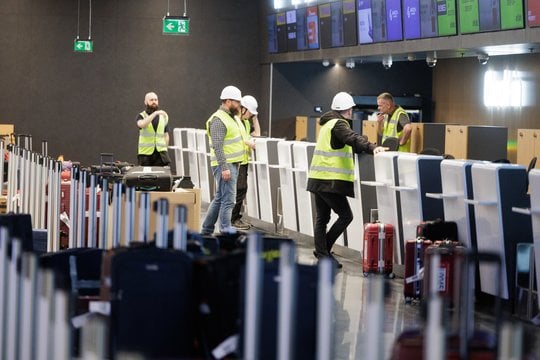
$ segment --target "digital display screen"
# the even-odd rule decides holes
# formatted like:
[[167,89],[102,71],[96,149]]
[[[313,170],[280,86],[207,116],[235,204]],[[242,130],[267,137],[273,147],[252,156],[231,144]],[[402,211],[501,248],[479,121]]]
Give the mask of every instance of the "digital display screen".
[[385,4],[386,0],[372,0],[371,5],[372,13],[373,35],[373,41],[377,43],[378,42],[384,42],[387,40],[386,17]]
[[461,34],[480,32],[479,21],[479,15],[478,0],[458,0],[459,20],[460,28],[459,30]]
[[500,0],[500,5],[501,27],[502,30],[524,28],[524,17],[523,0]]
[[420,0],[420,18],[421,34],[421,38],[429,38],[438,36],[437,21],[437,0]]
[[438,34],[440,36],[448,36],[457,34],[456,15],[456,7],[455,0],[438,0],[437,3]]
[[319,26],[317,6],[307,7],[307,29],[308,49],[319,49]]
[[267,16],[267,26],[268,48],[268,52],[271,53],[276,53],[278,52],[277,43],[277,36],[276,31],[277,33],[276,24],[276,14],[272,14]]
[[296,10],[290,10],[286,12],[287,44],[287,51],[294,51],[298,49],[297,44],[297,31],[296,14]]
[[321,48],[329,48],[342,46],[344,45],[343,30],[342,2],[331,2],[333,3],[319,5],[319,9],[320,21],[319,19],[320,42]]
[[403,0],[403,30],[405,39],[417,39],[421,37],[420,28],[420,12],[419,10],[420,4],[419,0]]
[[397,41],[403,39],[402,20],[401,4],[401,0],[386,0],[386,13],[387,35],[387,41]]
[[281,12],[276,14],[276,25],[277,31],[276,29],[277,38],[278,52],[286,52],[287,50],[287,31],[286,14],[285,12]]
[[371,4],[371,0],[357,0],[357,8],[358,32],[358,43],[360,44],[373,43],[373,30],[372,23]]
[[537,0],[528,0],[527,12],[527,16],[528,26],[531,27],[536,27],[540,26],[540,2]]
[[357,45],[357,24],[356,9],[355,4],[356,0],[343,0],[342,17],[343,15],[343,46],[350,46]]
[[479,26],[481,32],[485,31],[489,31],[500,30],[500,15],[499,0],[478,0],[479,8]]

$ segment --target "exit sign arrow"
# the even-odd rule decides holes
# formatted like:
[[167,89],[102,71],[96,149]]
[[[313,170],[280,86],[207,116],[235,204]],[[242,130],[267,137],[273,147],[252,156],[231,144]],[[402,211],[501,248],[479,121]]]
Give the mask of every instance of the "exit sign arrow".
[[84,52],[89,53],[93,52],[93,41],[89,39],[90,40],[81,40],[75,39],[74,42],[74,46],[73,48],[74,52]]
[[189,35],[189,25],[190,19],[186,16],[165,16],[163,19],[163,34],[170,35]]

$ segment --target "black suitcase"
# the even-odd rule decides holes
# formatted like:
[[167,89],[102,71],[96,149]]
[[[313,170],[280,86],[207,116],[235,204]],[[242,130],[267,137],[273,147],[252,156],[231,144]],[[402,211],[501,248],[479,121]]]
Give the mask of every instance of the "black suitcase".
[[116,253],[111,260],[111,303],[110,338],[111,354],[113,358],[119,353],[138,353],[147,358],[190,358],[193,353],[193,339],[192,274],[192,258],[182,251],[148,247],[139,247]]
[[129,187],[134,187],[138,190],[145,191],[171,191],[172,187],[172,176],[169,168],[163,167],[149,167],[137,166],[130,169],[124,176],[124,183]]
[[453,221],[444,221],[440,219],[431,221],[427,221],[420,223],[417,227],[417,237],[423,238],[425,239],[434,241],[439,240],[445,240],[458,241],[457,227],[457,223]]

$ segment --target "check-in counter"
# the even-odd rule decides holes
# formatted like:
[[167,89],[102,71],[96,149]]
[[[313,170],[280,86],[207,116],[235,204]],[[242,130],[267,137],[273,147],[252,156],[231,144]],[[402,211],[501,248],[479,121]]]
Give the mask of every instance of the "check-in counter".
[[292,148],[295,141],[284,141],[286,140],[278,142],[277,146],[279,167],[278,167],[280,183],[279,184],[279,196],[278,207],[279,223],[286,229],[294,231],[298,231],[298,213],[296,203],[296,199],[295,178],[293,170],[294,165],[293,163]]
[[173,145],[168,147],[174,151],[174,156],[176,175],[181,176],[190,176],[189,161],[188,155],[189,151],[187,140],[188,128],[175,128],[173,131]]
[[426,196],[436,199],[442,200],[444,211],[444,221],[453,221],[457,224],[458,240],[467,247],[473,249],[477,249],[476,234],[476,229],[474,213],[474,207],[470,204],[466,203],[465,200],[473,198],[473,194],[471,168],[475,161],[471,160],[460,160],[448,159],[441,162],[442,193],[427,193]]
[[532,242],[532,231],[531,220],[527,215],[515,212],[511,208],[530,208],[530,200],[527,194],[527,173],[526,168],[520,165],[481,162],[473,164],[471,169],[474,198],[464,202],[474,205],[477,243],[479,252],[494,252],[501,255],[503,272],[503,279],[497,279],[497,273],[490,264],[480,264],[479,268],[480,276],[480,291],[493,295],[497,295],[498,285],[502,286],[502,298],[507,299],[513,299],[515,284],[516,260],[516,244],[522,242]]
[[439,200],[427,197],[425,193],[442,193],[440,164],[443,158],[440,156],[424,155],[420,155],[409,153],[401,153],[397,160],[398,166],[399,185],[394,188],[400,193],[403,234],[403,241],[415,239],[417,225],[424,221],[439,219],[444,218],[443,205]]
[[272,138],[255,138],[256,147],[254,151],[256,154],[256,160],[254,163],[256,168],[259,204],[259,219],[266,222],[276,225],[278,221],[277,210],[277,192],[279,186],[278,157],[277,145],[280,139]]
[[374,158],[375,181],[361,181],[363,185],[375,187],[377,200],[378,217],[380,222],[394,225],[394,243],[393,247],[394,253],[394,264],[404,264],[403,231],[401,217],[401,210],[399,192],[395,190],[398,183],[397,159],[400,153],[391,151],[377,154]]
[[292,169],[295,175],[296,203],[296,207],[299,211],[298,222],[298,228],[300,233],[312,236],[314,235],[313,226],[314,212],[314,203],[312,200],[312,194],[306,190],[309,168],[315,147],[315,143],[309,142],[295,142],[293,145],[293,158],[294,168]]
[[203,202],[210,203],[214,196],[214,178],[210,164],[211,164],[210,155],[210,148],[209,141],[206,130],[200,129],[195,129],[196,139],[196,147],[197,161],[199,172],[199,183],[201,191],[201,198]]

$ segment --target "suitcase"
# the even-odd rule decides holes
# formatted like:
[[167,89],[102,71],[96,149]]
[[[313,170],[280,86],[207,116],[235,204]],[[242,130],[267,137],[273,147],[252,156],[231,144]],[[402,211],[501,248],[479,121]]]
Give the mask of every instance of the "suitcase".
[[[459,254],[462,266],[456,271],[456,279],[461,284],[459,294],[456,294],[456,298],[459,302],[459,306],[451,313],[452,319],[436,316],[439,320],[442,329],[447,329],[446,334],[442,334],[444,338],[446,354],[442,358],[455,360],[462,359],[497,359],[497,344],[499,339],[501,310],[500,296],[496,296],[495,311],[495,331],[474,328],[474,276],[476,262],[482,262],[495,263],[498,269],[498,278],[502,276],[501,259],[499,255],[482,253],[470,253],[463,247],[463,253]],[[397,338],[392,348],[390,360],[411,359],[429,359],[431,355],[429,345],[432,340],[442,341],[436,338],[438,334],[428,331],[429,325],[420,328],[404,330]],[[431,246],[431,249],[438,249],[433,251],[441,255],[440,261],[443,262],[442,255],[448,251],[448,247]],[[430,301],[435,299],[435,292],[431,294]],[[435,347],[431,347],[441,355]],[[500,295],[501,286],[497,291]]]
[[414,240],[407,240],[405,247],[404,279],[404,292],[405,302],[408,303],[414,300],[420,300],[422,296],[423,284],[422,275],[420,271],[424,268],[424,257],[426,249],[432,244],[432,240],[427,240],[423,238],[418,238]]
[[172,187],[172,176],[169,168],[161,167],[149,167],[137,166],[130,169],[124,176],[124,183],[129,187],[134,187],[138,190],[145,191],[171,191]]
[[417,225],[416,234],[417,237],[421,237],[432,241],[439,240],[447,240],[458,241],[457,228],[457,223],[453,221],[444,221],[439,219],[432,221],[425,221]]
[[176,250],[148,247],[126,249],[113,255],[111,262],[111,296],[110,341],[112,359],[120,353],[139,353],[145,358],[189,358],[193,356],[194,338],[192,292],[192,259],[186,253]]
[[377,222],[365,224],[364,229],[363,256],[363,272],[365,277],[370,273],[375,273],[386,274],[392,277],[393,247],[393,234],[394,230],[392,225]]
[[[466,248],[460,245],[456,242],[448,241],[441,241],[435,243],[427,248],[425,252],[425,257],[424,278],[428,280],[432,270],[431,268],[430,259],[433,254],[440,254],[440,264],[437,270],[438,276],[437,290],[445,300],[450,308],[454,306],[456,302],[454,295],[456,284],[459,284],[459,279],[455,278],[460,275],[456,270],[461,268],[464,263],[466,252]],[[429,294],[430,288],[430,281],[423,281],[423,295]]]

